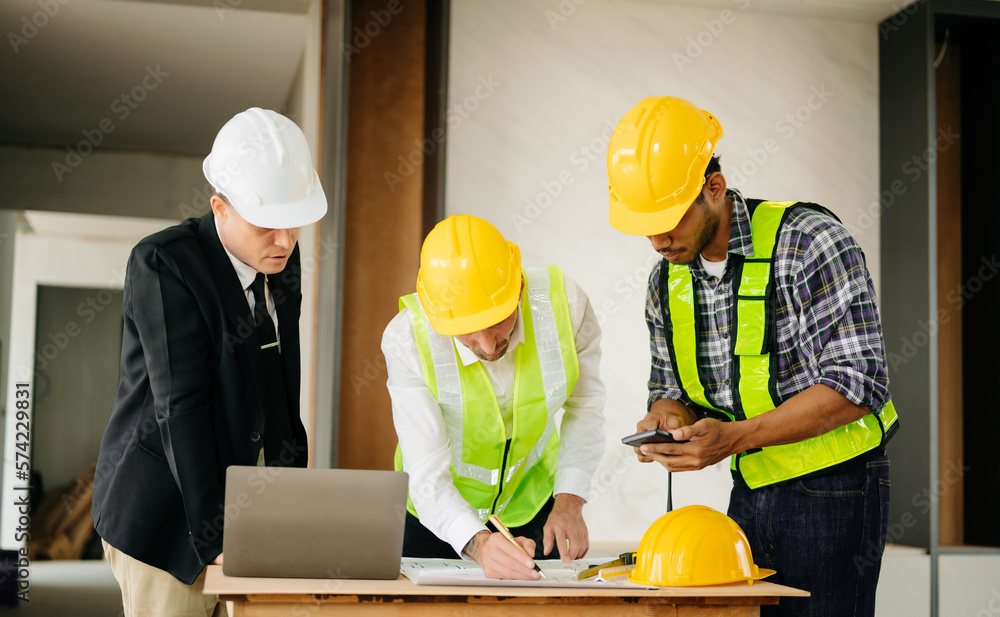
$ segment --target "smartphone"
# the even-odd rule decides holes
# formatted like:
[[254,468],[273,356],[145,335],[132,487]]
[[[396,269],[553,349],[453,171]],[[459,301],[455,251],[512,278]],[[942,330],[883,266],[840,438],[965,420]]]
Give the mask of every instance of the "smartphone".
[[641,432],[622,438],[622,442],[627,445],[634,447],[638,447],[643,444],[650,443],[686,443],[676,441],[670,432],[660,429],[654,429]]

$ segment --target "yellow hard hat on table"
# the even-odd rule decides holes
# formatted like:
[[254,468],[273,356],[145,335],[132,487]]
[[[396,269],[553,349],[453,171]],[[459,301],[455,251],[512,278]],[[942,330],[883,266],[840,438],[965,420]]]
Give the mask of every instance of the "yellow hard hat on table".
[[674,228],[700,193],[704,182],[704,174],[718,141],[724,135],[721,126],[714,116],[683,99],[662,96],[645,98],[621,119],[610,138],[608,154],[608,169],[610,200],[610,224],[618,230],[631,235],[651,236],[667,232]]
[[515,310],[520,296],[521,282],[521,261],[519,248],[514,243],[507,241],[493,225],[483,219],[470,215],[453,215],[438,223],[426,238],[422,246],[417,283],[417,293],[422,307],[435,331],[448,336],[467,334],[494,326],[511,315]]
[[732,518],[706,506],[692,505],[669,512],[651,525],[641,540],[636,558],[636,565],[629,575],[629,580],[638,584],[660,586],[698,586],[724,584],[746,581],[749,585],[776,572],[754,565],[748,541],[743,531]]

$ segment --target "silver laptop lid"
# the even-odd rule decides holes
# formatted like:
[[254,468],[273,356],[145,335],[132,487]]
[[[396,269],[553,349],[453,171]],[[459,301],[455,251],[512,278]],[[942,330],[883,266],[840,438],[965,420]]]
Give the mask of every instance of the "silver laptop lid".
[[229,576],[313,578],[394,579],[399,576],[406,508],[407,473],[389,471],[233,466],[227,468],[223,572]]

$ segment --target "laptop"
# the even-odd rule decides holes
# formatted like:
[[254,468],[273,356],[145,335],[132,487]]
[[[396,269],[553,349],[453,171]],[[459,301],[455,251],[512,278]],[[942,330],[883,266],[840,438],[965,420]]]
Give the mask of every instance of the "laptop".
[[223,548],[224,554],[223,571],[226,576],[297,578],[396,579],[399,575],[406,510],[407,473],[390,471],[231,466],[227,469]]

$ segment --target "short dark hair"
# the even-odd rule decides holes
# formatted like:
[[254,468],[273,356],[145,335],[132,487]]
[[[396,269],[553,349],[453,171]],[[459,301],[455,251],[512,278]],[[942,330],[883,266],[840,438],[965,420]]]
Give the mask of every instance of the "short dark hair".
[[710,160],[705,171],[704,176],[706,178],[711,174],[717,172],[721,172],[720,155],[714,154]]
[[[704,177],[707,181],[708,176],[716,172],[721,172],[720,157],[719,155],[713,155],[708,164],[704,173]],[[700,192],[693,203],[701,202],[705,202],[702,192]],[[702,188],[704,188],[704,184]]]

